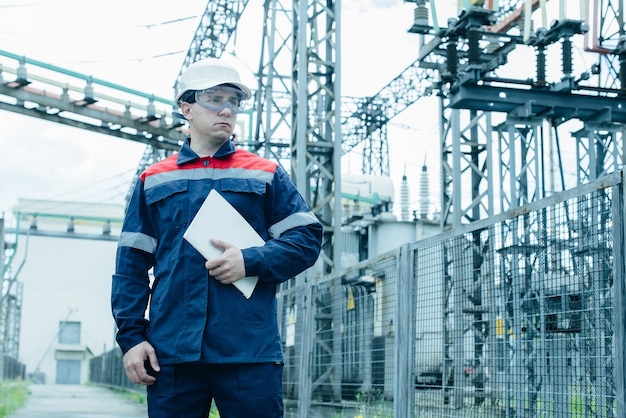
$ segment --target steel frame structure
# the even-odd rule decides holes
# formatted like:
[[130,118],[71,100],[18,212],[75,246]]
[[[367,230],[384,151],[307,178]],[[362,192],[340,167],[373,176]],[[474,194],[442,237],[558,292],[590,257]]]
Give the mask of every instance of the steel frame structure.
[[0,218],[0,253],[0,355],[10,356],[17,359],[19,352],[19,343],[23,284],[16,279],[16,272],[12,272],[5,257],[10,258],[14,253],[14,247],[5,241],[5,230],[4,219]]
[[[555,132],[557,151],[561,145],[557,128],[568,120],[577,119],[584,123],[584,128],[574,134],[578,159],[577,174],[578,184],[588,182],[616,171],[623,166],[623,138],[625,97],[615,77],[623,72],[617,69],[615,56],[624,57],[621,43],[612,49],[604,48],[602,58],[612,75],[608,83],[591,86],[584,81],[600,74],[603,67],[600,63],[593,74],[583,73],[577,80],[573,73],[571,57],[571,37],[587,33],[586,22],[564,20],[536,33],[528,41],[519,36],[490,32],[485,28],[497,26],[485,9],[470,7],[441,31],[415,24],[411,30],[422,35],[431,32],[433,39],[427,53],[447,56],[445,71],[441,71],[441,134],[443,225],[450,224],[454,228],[495,215],[497,210],[493,204],[496,191],[500,192],[500,212],[512,210],[546,197],[545,173],[554,168],[546,155],[551,145],[543,138],[544,125]],[[489,274],[494,269],[482,255],[495,237],[475,233],[471,242],[456,242],[447,253],[444,304],[444,358],[443,387],[462,378],[462,367],[451,351],[467,330],[473,330],[473,365],[479,370],[484,367],[483,346],[494,337],[483,325],[486,311],[481,298],[496,291],[513,305],[513,311],[523,314],[510,316],[506,312],[501,312],[504,321],[510,324],[512,335],[525,337],[511,339],[514,367],[519,377],[505,382],[513,385],[513,396],[507,400],[507,407],[528,403],[531,415],[546,407],[537,401],[547,385],[535,372],[543,366],[536,363],[536,350],[548,348],[533,345],[534,336],[545,335],[545,324],[535,323],[536,312],[529,308],[542,292],[541,284],[553,267],[545,254],[547,228],[545,216],[533,221],[525,217],[515,219],[510,230],[500,231],[501,242],[511,243],[501,253],[504,261],[501,285],[495,288]],[[508,52],[527,41],[537,50],[536,79],[527,81],[499,78],[495,70],[505,62]],[[593,250],[609,245],[593,225],[580,225],[580,253],[572,254],[577,269],[585,276],[586,266],[606,264],[603,252]],[[591,1],[601,16],[598,32],[622,36],[623,3]],[[545,78],[545,50],[548,45],[561,41],[563,77],[552,85]],[[580,285],[586,294],[603,301],[610,300],[609,277],[597,277]],[[610,317],[583,318],[586,330],[594,330],[599,341],[605,341],[605,326]],[[598,204],[580,201],[582,209],[589,208],[591,219],[597,219],[610,205],[599,195]],[[484,402],[483,383],[478,377],[474,382],[476,404]],[[606,32],[608,9],[615,13],[619,28]],[[609,393],[599,393],[598,411],[609,411],[611,406],[606,403]],[[505,121],[492,128],[491,113],[506,114]],[[596,348],[609,359],[611,347],[608,343]],[[559,173],[564,191],[564,170],[559,151]],[[458,406],[462,401],[458,392],[448,402]],[[597,368],[608,369],[610,365],[598,363]],[[425,7],[425,1],[416,1],[418,7]],[[511,25],[500,25],[508,31]]]
[[[623,32],[623,5],[617,1],[588,1],[589,14],[595,21],[562,20],[545,29],[540,29],[526,40],[514,30],[523,16],[523,11],[539,7],[539,1],[504,1],[497,12],[473,6],[465,10],[445,28],[427,25],[417,17],[429,16],[423,11],[426,1],[416,1],[416,21],[409,31],[431,39],[422,45],[421,58],[446,56],[446,66],[439,65],[440,82],[432,86],[442,98],[441,118],[442,216],[441,224],[457,227],[464,222],[471,222],[545,196],[544,174],[556,168],[545,157],[550,146],[543,136],[546,124],[558,136],[557,128],[566,121],[578,118],[586,125],[576,136],[580,161],[589,161],[578,168],[580,181],[596,178],[598,174],[612,172],[623,164],[622,127],[626,117],[624,96],[616,85],[620,85],[618,62],[625,56],[623,42],[620,37]],[[537,53],[537,73],[534,80],[514,80],[497,76],[497,68],[507,62],[507,55],[517,47],[526,44],[535,48]],[[592,68],[592,74],[584,73],[577,79],[572,72],[571,38],[583,34],[587,37],[588,51],[598,52],[600,62]],[[553,84],[546,82],[546,47],[558,42],[562,45],[562,80]],[[491,119],[489,114],[505,114],[507,120],[493,129],[490,122],[481,125],[482,120]],[[599,35],[599,40],[589,41],[588,26],[594,27],[593,38]],[[564,189],[563,165],[556,166]],[[495,166],[503,185],[494,184]],[[597,87],[584,82],[595,78],[599,81]],[[494,141],[493,132],[497,133],[499,141]],[[500,205],[493,204],[499,196]],[[500,188],[500,196],[494,194]]]

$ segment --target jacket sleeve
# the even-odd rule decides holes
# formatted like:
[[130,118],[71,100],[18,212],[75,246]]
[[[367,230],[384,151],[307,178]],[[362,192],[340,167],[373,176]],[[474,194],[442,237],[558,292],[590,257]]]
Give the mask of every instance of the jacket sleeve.
[[112,278],[111,304],[113,316],[118,328],[116,339],[123,353],[143,341],[147,340],[147,328],[148,322],[145,316],[150,294],[149,270],[154,266],[154,254],[156,247],[156,240],[147,211],[147,207],[144,193],[143,182],[138,180],[127,209],[117,250],[115,272]]
[[287,174],[282,168],[278,167],[274,175],[273,181],[269,188],[268,194],[265,205],[266,220],[269,227],[270,240],[262,247],[255,247],[242,250],[247,276],[258,276],[261,281],[279,283],[283,282],[301,273],[316,263],[321,250],[323,227],[311,210]]

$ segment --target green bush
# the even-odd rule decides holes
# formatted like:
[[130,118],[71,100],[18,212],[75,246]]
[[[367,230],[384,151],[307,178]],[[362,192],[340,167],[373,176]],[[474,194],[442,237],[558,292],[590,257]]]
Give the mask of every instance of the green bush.
[[9,381],[0,381],[0,418],[4,418],[24,405],[28,395],[28,387],[26,382],[22,380],[11,380]]

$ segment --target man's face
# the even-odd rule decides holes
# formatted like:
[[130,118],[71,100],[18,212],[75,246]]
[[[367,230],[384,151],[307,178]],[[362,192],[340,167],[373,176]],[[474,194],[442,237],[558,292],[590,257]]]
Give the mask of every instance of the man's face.
[[224,143],[232,136],[234,129],[238,112],[242,111],[242,104],[243,104],[241,92],[237,89],[224,86],[219,86],[208,89],[196,91],[193,98],[196,99],[181,103],[181,111],[190,124],[191,131],[207,139],[215,145],[220,145]]

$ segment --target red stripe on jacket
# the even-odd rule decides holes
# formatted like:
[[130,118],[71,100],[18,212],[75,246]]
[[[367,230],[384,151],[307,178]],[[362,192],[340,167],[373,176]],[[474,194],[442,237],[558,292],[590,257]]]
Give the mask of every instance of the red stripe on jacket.
[[178,154],[172,155],[148,167],[140,176],[142,182],[145,178],[153,175],[178,170],[205,168],[204,161],[208,158],[210,161],[210,167],[216,169],[239,168],[251,170],[259,170],[274,173],[278,165],[277,163],[268,160],[246,150],[238,149],[234,153],[222,158],[205,157],[180,165],[177,164]]

